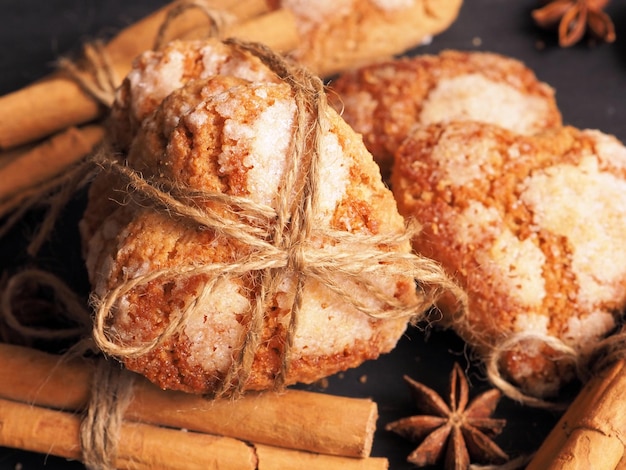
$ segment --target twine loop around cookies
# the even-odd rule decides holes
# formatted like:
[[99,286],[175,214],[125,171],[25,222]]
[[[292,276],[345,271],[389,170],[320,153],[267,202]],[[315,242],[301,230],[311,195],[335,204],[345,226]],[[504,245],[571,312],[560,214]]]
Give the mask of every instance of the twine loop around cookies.
[[485,359],[486,371],[489,381],[511,399],[528,406],[545,409],[558,410],[566,409],[567,404],[547,400],[526,394],[521,389],[510,382],[503,376],[501,371],[500,362],[504,355],[518,347],[523,343],[527,341],[534,341],[545,345],[560,354],[559,360],[571,362],[577,374],[581,375],[580,364],[580,354],[572,347],[564,343],[561,339],[544,334],[528,332],[524,333],[515,333],[493,346],[491,351]]
[[220,32],[228,25],[233,23],[236,19],[234,15],[228,13],[222,10],[213,8],[208,2],[201,0],[181,0],[168,10],[166,17],[160,26],[155,39],[153,49],[156,51],[161,50],[168,41],[168,32],[174,26],[176,19],[186,12],[195,9],[199,11],[205,16],[209,23],[208,37],[218,37]]
[[[116,173],[123,182],[120,186],[143,198],[141,203],[180,218],[182,223],[193,223],[234,239],[250,248],[233,262],[217,262],[158,270],[126,280],[95,301],[94,339],[103,352],[120,358],[141,356],[152,351],[181,329],[221,280],[232,276],[253,275],[257,288],[242,347],[237,352],[217,394],[237,394],[244,389],[262,338],[265,309],[286,275],[293,281],[293,294],[280,371],[276,375],[275,384],[280,388],[284,382],[301,306],[305,280],[314,279],[332,291],[344,302],[359,311],[374,318],[416,318],[445,292],[452,293],[464,309],[465,294],[434,261],[396,248],[403,244],[407,247],[417,227],[395,234],[350,233],[316,226],[320,177],[320,137],[328,127],[325,94],[322,82],[263,46],[228,39],[227,44],[255,55],[291,86],[296,106],[296,123],[288,155],[288,166],[282,183],[276,209],[244,199],[223,194],[207,193],[173,184],[168,188],[148,180],[110,155],[105,146],[92,160],[105,171]],[[202,276],[207,281],[197,300],[172,316],[164,330],[152,340],[138,345],[125,345],[107,333],[107,321],[124,295],[149,283],[188,278]],[[419,288],[416,302],[408,305],[377,285],[375,277],[414,279]],[[370,300],[360,298],[365,291]]]

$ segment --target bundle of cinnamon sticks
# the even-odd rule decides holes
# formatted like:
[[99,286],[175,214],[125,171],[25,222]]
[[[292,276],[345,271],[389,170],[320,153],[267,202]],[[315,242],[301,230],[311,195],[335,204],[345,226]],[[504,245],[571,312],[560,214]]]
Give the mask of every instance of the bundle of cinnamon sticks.
[[[209,400],[198,396],[158,389],[147,381],[137,378],[133,388],[133,395],[124,415],[116,461],[116,468],[161,468],[165,469],[218,468],[248,469],[279,468],[301,469],[330,468],[357,469],[387,469],[387,459],[369,457],[376,425],[377,405],[371,400],[340,397],[318,393],[294,390],[247,395],[239,400]],[[93,361],[80,358],[68,359],[23,347],[0,344],[0,445],[81,460],[81,447],[79,438],[80,414],[89,399],[89,386],[95,365]]]

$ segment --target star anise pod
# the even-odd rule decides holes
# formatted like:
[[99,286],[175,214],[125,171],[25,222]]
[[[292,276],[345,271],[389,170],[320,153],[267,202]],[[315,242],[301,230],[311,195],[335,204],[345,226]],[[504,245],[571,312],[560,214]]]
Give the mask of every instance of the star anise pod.
[[409,385],[419,409],[427,414],[407,417],[388,424],[386,430],[394,432],[410,440],[422,443],[408,456],[407,461],[417,466],[434,465],[444,461],[446,469],[467,470],[471,462],[500,464],[508,461],[508,455],[490,438],[501,433],[506,423],[503,419],[490,418],[502,396],[499,390],[491,389],[475,397],[469,404],[469,384],[460,366],[455,364],[450,377],[449,405],[434,390],[404,375],[405,380]]
[[615,30],[611,18],[603,10],[610,0],[550,0],[542,7],[532,11],[532,16],[537,25],[544,28],[552,28],[558,25],[559,46],[568,47],[580,41],[587,30],[597,39],[609,43],[615,41]]

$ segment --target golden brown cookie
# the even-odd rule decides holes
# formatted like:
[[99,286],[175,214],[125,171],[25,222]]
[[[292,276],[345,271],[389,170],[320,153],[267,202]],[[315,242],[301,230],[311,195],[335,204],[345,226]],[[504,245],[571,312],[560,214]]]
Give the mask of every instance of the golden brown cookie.
[[454,318],[444,311],[444,323],[452,327],[486,359],[506,342],[510,343],[498,362],[503,374],[526,393],[539,397],[553,395],[574,376],[572,355],[584,359],[592,350],[596,341],[612,330],[626,305],[626,266],[622,261],[626,256],[626,148],[617,140],[598,131],[561,128],[535,136],[525,136],[488,124],[473,122],[455,122],[421,127],[414,131],[398,150],[392,176],[392,187],[401,213],[422,223],[424,229],[413,242],[416,250],[441,262],[469,293],[469,314],[464,318]]
[[328,95],[332,104],[355,130],[363,135],[366,146],[386,174],[393,163],[394,152],[415,126],[457,120],[472,120],[488,122],[524,134],[532,134],[561,125],[561,116],[554,98],[554,91],[547,85],[539,81],[531,70],[517,60],[496,54],[481,52],[444,51],[438,55],[422,55],[370,65],[344,74],[330,84],[332,92]]
[[[371,237],[403,235],[405,227],[391,193],[382,182],[379,170],[357,134],[330,108],[325,109],[319,139],[319,164],[316,175],[299,176],[291,191],[285,191],[295,155],[292,148],[299,113],[292,87],[272,76],[270,80],[220,75],[198,78],[160,73],[159,67],[144,66],[154,53],[138,60],[127,98],[118,102],[120,120],[127,123],[130,114],[139,125],[135,133],[123,137],[129,144],[123,163],[157,188],[163,188],[191,211],[218,219],[215,225],[194,222],[193,217],[183,216],[174,203],[152,201],[116,173],[103,175],[94,182],[81,226],[87,267],[95,299],[115,299],[106,312],[103,328],[106,339],[128,368],[143,374],[161,387],[199,393],[218,391],[247,343],[258,340],[247,375],[235,375],[234,385],[243,390],[273,387],[288,355],[285,383],[310,382],[359,364],[393,348],[406,327],[410,315],[380,320],[362,312],[367,308],[384,314],[388,307],[379,296],[381,292],[407,308],[416,304],[413,276],[365,260],[351,259],[373,250],[410,253],[409,239],[392,246],[372,246]],[[279,226],[279,207],[296,207],[314,177],[319,189],[312,198],[313,213],[294,213]],[[198,57],[198,42],[191,53],[188,44],[173,45],[164,55]],[[148,85],[162,80],[167,94],[142,95]],[[299,308],[289,350],[285,348],[295,308]],[[250,331],[260,318],[259,337],[250,339]],[[168,327],[182,318],[180,327],[162,338]],[[350,263],[365,267],[356,279]],[[294,168],[306,168],[307,153]],[[347,301],[346,292],[364,306]],[[116,290],[137,283],[113,298]],[[296,292],[302,293],[297,307],[295,303]],[[156,339],[157,344],[137,351]],[[266,285],[267,274],[275,283]],[[264,297],[266,287],[271,295]]]

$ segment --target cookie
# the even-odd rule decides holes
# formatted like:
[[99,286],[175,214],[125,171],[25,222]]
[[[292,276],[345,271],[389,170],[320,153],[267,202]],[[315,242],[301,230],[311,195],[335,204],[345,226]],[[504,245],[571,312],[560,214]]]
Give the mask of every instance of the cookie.
[[452,327],[485,359],[498,352],[500,370],[505,377],[526,393],[538,397],[553,396],[574,377],[573,357],[583,361],[592,351],[596,342],[614,328],[626,304],[626,266],[620,262],[626,254],[626,148],[615,138],[596,131],[564,127],[533,136],[525,136],[490,124],[474,122],[454,122],[446,124],[433,124],[416,129],[398,149],[392,175],[392,186],[401,214],[417,219],[424,227],[413,243],[415,250],[440,262],[468,292],[469,313],[460,319],[443,310],[443,324]]

